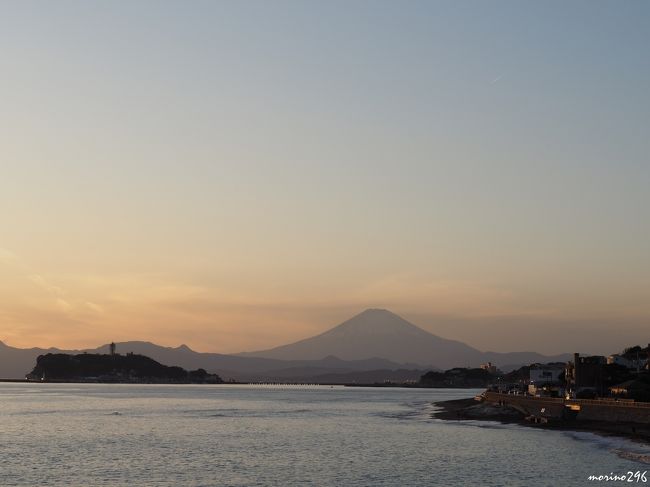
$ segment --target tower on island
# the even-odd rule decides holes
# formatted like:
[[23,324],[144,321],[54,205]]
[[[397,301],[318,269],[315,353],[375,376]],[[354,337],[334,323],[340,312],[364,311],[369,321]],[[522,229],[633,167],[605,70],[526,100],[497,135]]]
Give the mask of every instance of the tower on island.
[[113,342],[111,342],[109,346],[110,351],[110,355],[113,356],[115,355],[116,349],[116,344]]

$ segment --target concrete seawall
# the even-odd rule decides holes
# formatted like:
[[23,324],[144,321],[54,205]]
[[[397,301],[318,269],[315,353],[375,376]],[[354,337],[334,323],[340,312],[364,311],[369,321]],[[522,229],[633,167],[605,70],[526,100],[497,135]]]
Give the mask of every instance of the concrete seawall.
[[617,402],[609,400],[588,400],[582,399],[570,400],[559,398],[544,398],[519,395],[504,394],[492,392],[486,392],[485,397],[488,402],[505,404],[519,410],[525,414],[557,419],[567,419],[615,422],[629,422],[650,424],[650,403]]

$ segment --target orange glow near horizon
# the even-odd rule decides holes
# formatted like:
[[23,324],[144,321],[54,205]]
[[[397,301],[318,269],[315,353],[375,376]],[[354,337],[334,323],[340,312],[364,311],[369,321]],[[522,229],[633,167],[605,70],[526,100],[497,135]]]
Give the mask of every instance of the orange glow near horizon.
[[106,2],[99,8],[79,2],[14,2],[2,6],[0,56],[3,62],[0,156],[0,339],[14,346],[94,347],[111,341],[146,340],[174,347],[182,343],[201,351],[236,352],[272,347],[320,333],[369,307],[387,308],[435,334],[494,351],[607,352],[636,343],[646,343],[650,311],[650,175],[648,130],[650,63],[645,63],[650,37],[644,3],[602,5],[586,22],[581,5],[567,6],[559,25],[556,7],[508,8],[496,16],[494,5],[423,2],[406,8],[396,2],[352,2],[343,9],[330,2],[293,3],[257,2],[253,8],[245,2],[157,2],[135,7],[129,2]]
[[[92,348],[111,341],[145,340],[166,346],[185,344],[198,351],[232,353],[269,348],[321,333],[368,307],[389,308],[431,332],[449,338],[462,340],[478,348],[502,351],[524,348],[555,353],[563,352],[549,331],[561,334],[565,321],[598,327],[598,323],[576,313],[581,303],[566,301],[555,302],[560,308],[533,307],[514,292],[467,281],[436,281],[421,274],[395,274],[369,282],[358,282],[358,275],[346,281],[312,283],[307,287],[295,276],[285,276],[285,283],[294,280],[293,287],[278,288],[240,275],[232,279],[230,287],[195,283],[155,274],[108,274],[104,276],[39,274],[19,256],[3,248],[0,307],[2,326],[0,339],[15,347]],[[620,309],[617,319],[624,319],[632,331],[624,338],[634,340],[634,328],[643,328],[643,320]],[[530,336],[528,340],[512,330],[515,324]],[[600,313],[601,319],[607,310],[603,307]]]

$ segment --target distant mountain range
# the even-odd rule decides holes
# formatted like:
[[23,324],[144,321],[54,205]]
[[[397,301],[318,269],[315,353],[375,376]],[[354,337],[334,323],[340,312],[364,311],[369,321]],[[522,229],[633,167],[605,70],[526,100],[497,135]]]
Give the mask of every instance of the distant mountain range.
[[[314,381],[314,378],[331,374],[352,374],[363,371],[404,369],[404,365],[380,358],[344,361],[332,356],[325,357],[319,360],[283,360],[260,358],[250,358],[214,353],[203,353],[194,351],[185,345],[177,347],[164,347],[148,342],[133,341],[116,343],[117,352],[123,354],[131,352],[147,356],[165,365],[176,365],[188,369],[203,368],[210,372],[217,373],[224,379],[235,379],[241,381]],[[39,348],[22,349],[12,347],[0,342],[0,378],[23,378],[34,366],[39,355],[50,353],[78,354],[83,353],[110,353],[108,344],[93,349],[77,350],[65,350],[54,348],[45,349]],[[354,374],[349,377],[354,382]]]
[[368,309],[337,326],[319,335],[286,345],[267,350],[238,354],[243,357],[261,357],[285,360],[312,360],[329,354],[344,360],[380,357],[399,363],[432,364],[441,369],[456,367],[474,367],[489,361],[499,366],[526,364],[538,362],[563,361],[569,359],[569,354],[546,356],[533,352],[482,352],[462,342],[441,338],[422,329],[389,311],[380,309]]
[[[387,310],[369,309],[332,329],[320,335],[269,350],[232,355],[195,352],[185,345],[177,347],[164,347],[148,342],[137,341],[117,343],[117,353],[132,352],[150,357],[164,365],[176,365],[188,369],[203,368],[224,378],[245,381],[275,380],[280,381],[342,382],[375,382],[382,377],[392,380],[417,378],[425,370],[473,366],[489,361],[506,369],[537,362],[566,361],[570,355],[545,356],[532,352],[518,352],[508,353],[482,352],[458,341],[444,339],[421,329]],[[77,350],[43,349],[39,348],[21,349],[12,347],[0,342],[0,378],[22,378],[35,366],[37,356],[47,353],[108,353],[108,344],[93,349]]]

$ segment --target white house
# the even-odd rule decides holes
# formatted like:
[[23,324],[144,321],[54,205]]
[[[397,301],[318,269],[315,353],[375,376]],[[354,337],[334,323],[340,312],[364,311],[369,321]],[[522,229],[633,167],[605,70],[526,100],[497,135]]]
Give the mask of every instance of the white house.
[[641,358],[637,359],[630,359],[618,354],[614,354],[607,357],[607,364],[615,364],[623,366],[629,369],[642,369],[645,367],[647,360]]
[[559,382],[559,377],[564,372],[565,364],[548,364],[546,365],[539,365],[531,366],[530,371],[529,380],[531,384],[539,385]]
[[541,392],[544,386],[557,385],[560,383],[560,375],[564,372],[565,366],[564,364],[536,364],[531,366],[529,373],[529,379],[528,392],[531,394],[536,395]]

